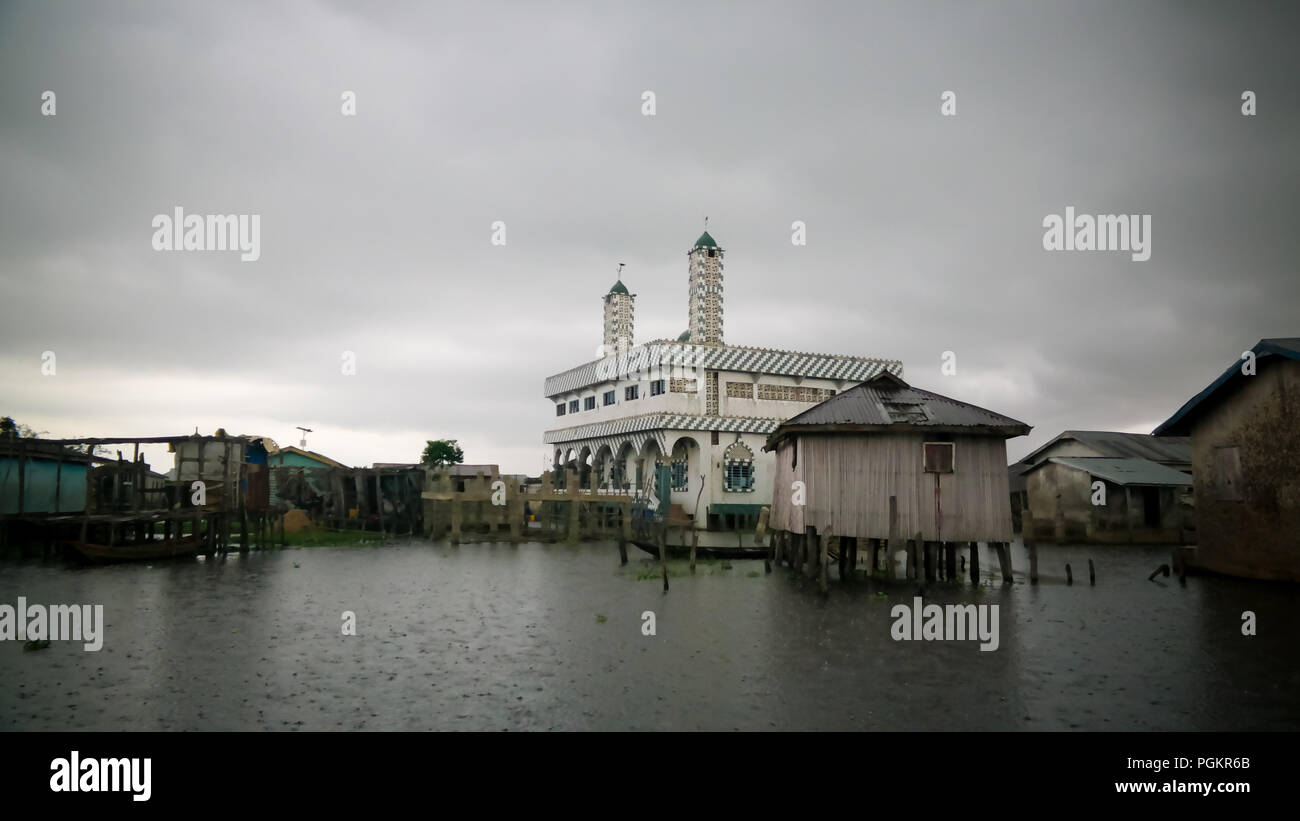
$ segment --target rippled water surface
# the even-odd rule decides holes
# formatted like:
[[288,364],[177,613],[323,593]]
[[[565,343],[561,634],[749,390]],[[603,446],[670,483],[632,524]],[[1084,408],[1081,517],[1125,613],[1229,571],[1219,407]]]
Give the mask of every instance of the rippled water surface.
[[[832,584],[829,598],[784,566],[765,576],[761,562],[702,563],[694,577],[678,562],[666,596],[649,558],[637,553],[620,569],[614,544],[450,546],[419,541],[378,547],[308,548],[148,565],[77,567],[55,559],[0,562],[0,603],[103,603],[106,623],[104,649],[88,653],[69,641],[29,653],[16,641],[0,642],[0,730],[760,729],[1072,729],[1103,730],[1300,729],[1300,598],[1295,587],[1202,577],[1147,582],[1151,569],[1170,560],[1166,549],[1122,547],[1041,548],[1042,583],[1032,587],[1021,577],[1026,557],[1016,550],[1016,584],[986,587],[932,585],[926,602],[1000,604],[1000,648],[982,653],[975,642],[893,641],[891,605],[912,602],[916,585]],[[1258,617],[1258,636],[1243,637],[1240,618],[1249,609]],[[341,636],[342,611],[356,612],[358,636]],[[657,636],[643,636],[641,614],[656,614]],[[1098,564],[1098,586],[1087,585],[1087,558]],[[1064,562],[1073,562],[1075,585],[1065,585]],[[996,560],[986,550],[981,561],[987,577]]]

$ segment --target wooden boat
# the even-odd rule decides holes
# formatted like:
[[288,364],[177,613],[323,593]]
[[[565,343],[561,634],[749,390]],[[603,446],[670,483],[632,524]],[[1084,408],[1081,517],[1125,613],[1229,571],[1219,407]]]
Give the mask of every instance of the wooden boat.
[[142,543],[129,543],[112,546],[75,540],[68,540],[63,543],[85,559],[94,562],[112,562],[145,561],[194,556],[202,546],[200,539],[186,538],[179,540],[165,541],[161,539]]
[[[767,556],[768,548],[764,546],[756,547],[724,546],[711,546],[704,544],[699,544],[696,549],[697,558],[724,559],[762,559]],[[675,558],[688,558],[691,550],[690,545],[665,544],[665,552],[668,557]],[[659,556],[658,546],[649,542],[632,539],[633,544],[655,558]],[[734,534],[730,534],[734,538]]]

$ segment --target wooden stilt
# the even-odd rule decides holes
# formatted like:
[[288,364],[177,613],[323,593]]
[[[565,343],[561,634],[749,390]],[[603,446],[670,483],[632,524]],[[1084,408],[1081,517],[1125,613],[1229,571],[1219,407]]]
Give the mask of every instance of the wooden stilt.
[[970,577],[972,585],[980,585],[980,564],[979,547],[978,542],[969,542],[970,568]]
[[1090,557],[1088,560],[1089,570],[1090,585],[1095,587],[1096,581],[1095,567],[1093,561]]
[[569,525],[568,542],[576,544],[581,540],[580,523],[580,502],[575,479],[574,488],[570,491],[573,495],[570,502],[569,519]]
[[809,535],[810,545],[809,551],[811,562],[810,569],[818,580],[819,588],[824,596],[826,594],[826,578],[829,566],[829,551],[825,549],[829,543],[829,537],[823,537],[815,531]]
[[462,504],[460,498],[453,498],[451,501],[451,521],[450,544],[456,546],[460,544],[461,537],[462,517]]
[[901,533],[899,527],[896,496],[889,496],[889,532],[886,553],[886,580],[892,583],[896,580],[895,557],[901,546]]
[[1072,576],[1072,572],[1070,564],[1066,563],[1065,567],[1067,578],[1067,585],[1072,585],[1073,581]]
[[[522,532],[525,525],[526,508],[523,487],[515,481],[510,488],[510,498],[507,503],[511,541],[518,542],[522,540]],[[626,508],[620,508],[623,520],[627,520],[627,513]],[[626,526],[620,532],[620,544],[625,537]]]
[[667,527],[665,526],[660,528],[658,538],[659,555],[661,564],[663,580],[663,590],[666,594],[669,590],[669,578],[668,569],[666,563],[666,539]]
[[923,542],[924,578],[927,583],[935,581],[935,560],[934,556],[935,550],[935,543],[931,541],[927,540]]
[[1030,567],[1030,584],[1038,584],[1038,553],[1036,539],[1034,519],[1030,509],[1026,508],[1022,514],[1022,534],[1025,547],[1028,554]]
[[696,556],[698,540],[698,530],[692,527],[691,532],[690,555],[690,571],[693,575],[696,570]]
[[918,549],[916,540],[908,540],[906,547],[906,578],[909,582],[916,580],[918,575],[917,560],[917,551]]
[[1012,565],[1008,542],[997,542],[997,551],[1003,582],[1009,584],[1013,582]]

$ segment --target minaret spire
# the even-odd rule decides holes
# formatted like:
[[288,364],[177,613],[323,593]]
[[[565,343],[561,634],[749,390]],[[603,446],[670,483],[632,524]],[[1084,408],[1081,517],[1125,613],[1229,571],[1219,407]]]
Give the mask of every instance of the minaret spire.
[[688,254],[689,264],[689,291],[688,338],[691,343],[723,345],[723,262],[724,250],[718,246],[707,230],[707,215],[705,221],[706,229]]
[[633,330],[635,294],[631,294],[621,280],[621,273],[625,265],[619,262],[616,282],[604,297],[604,330],[603,347],[604,355],[624,354],[633,346]]

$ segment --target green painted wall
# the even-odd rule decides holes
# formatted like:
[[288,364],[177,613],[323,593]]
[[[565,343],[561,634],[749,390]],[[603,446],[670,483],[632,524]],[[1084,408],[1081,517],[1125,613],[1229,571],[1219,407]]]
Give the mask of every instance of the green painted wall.
[[268,456],[269,463],[274,466],[300,467],[317,468],[326,468],[330,466],[325,463],[296,453],[286,453],[282,452]]
[[[58,512],[79,512],[85,509],[86,468],[84,464],[63,463],[61,475],[55,461],[27,459],[25,475],[25,495],[24,512],[53,512],[55,508],[55,488],[57,474],[60,494]],[[0,457],[0,514],[18,513],[18,459],[10,457]]]

